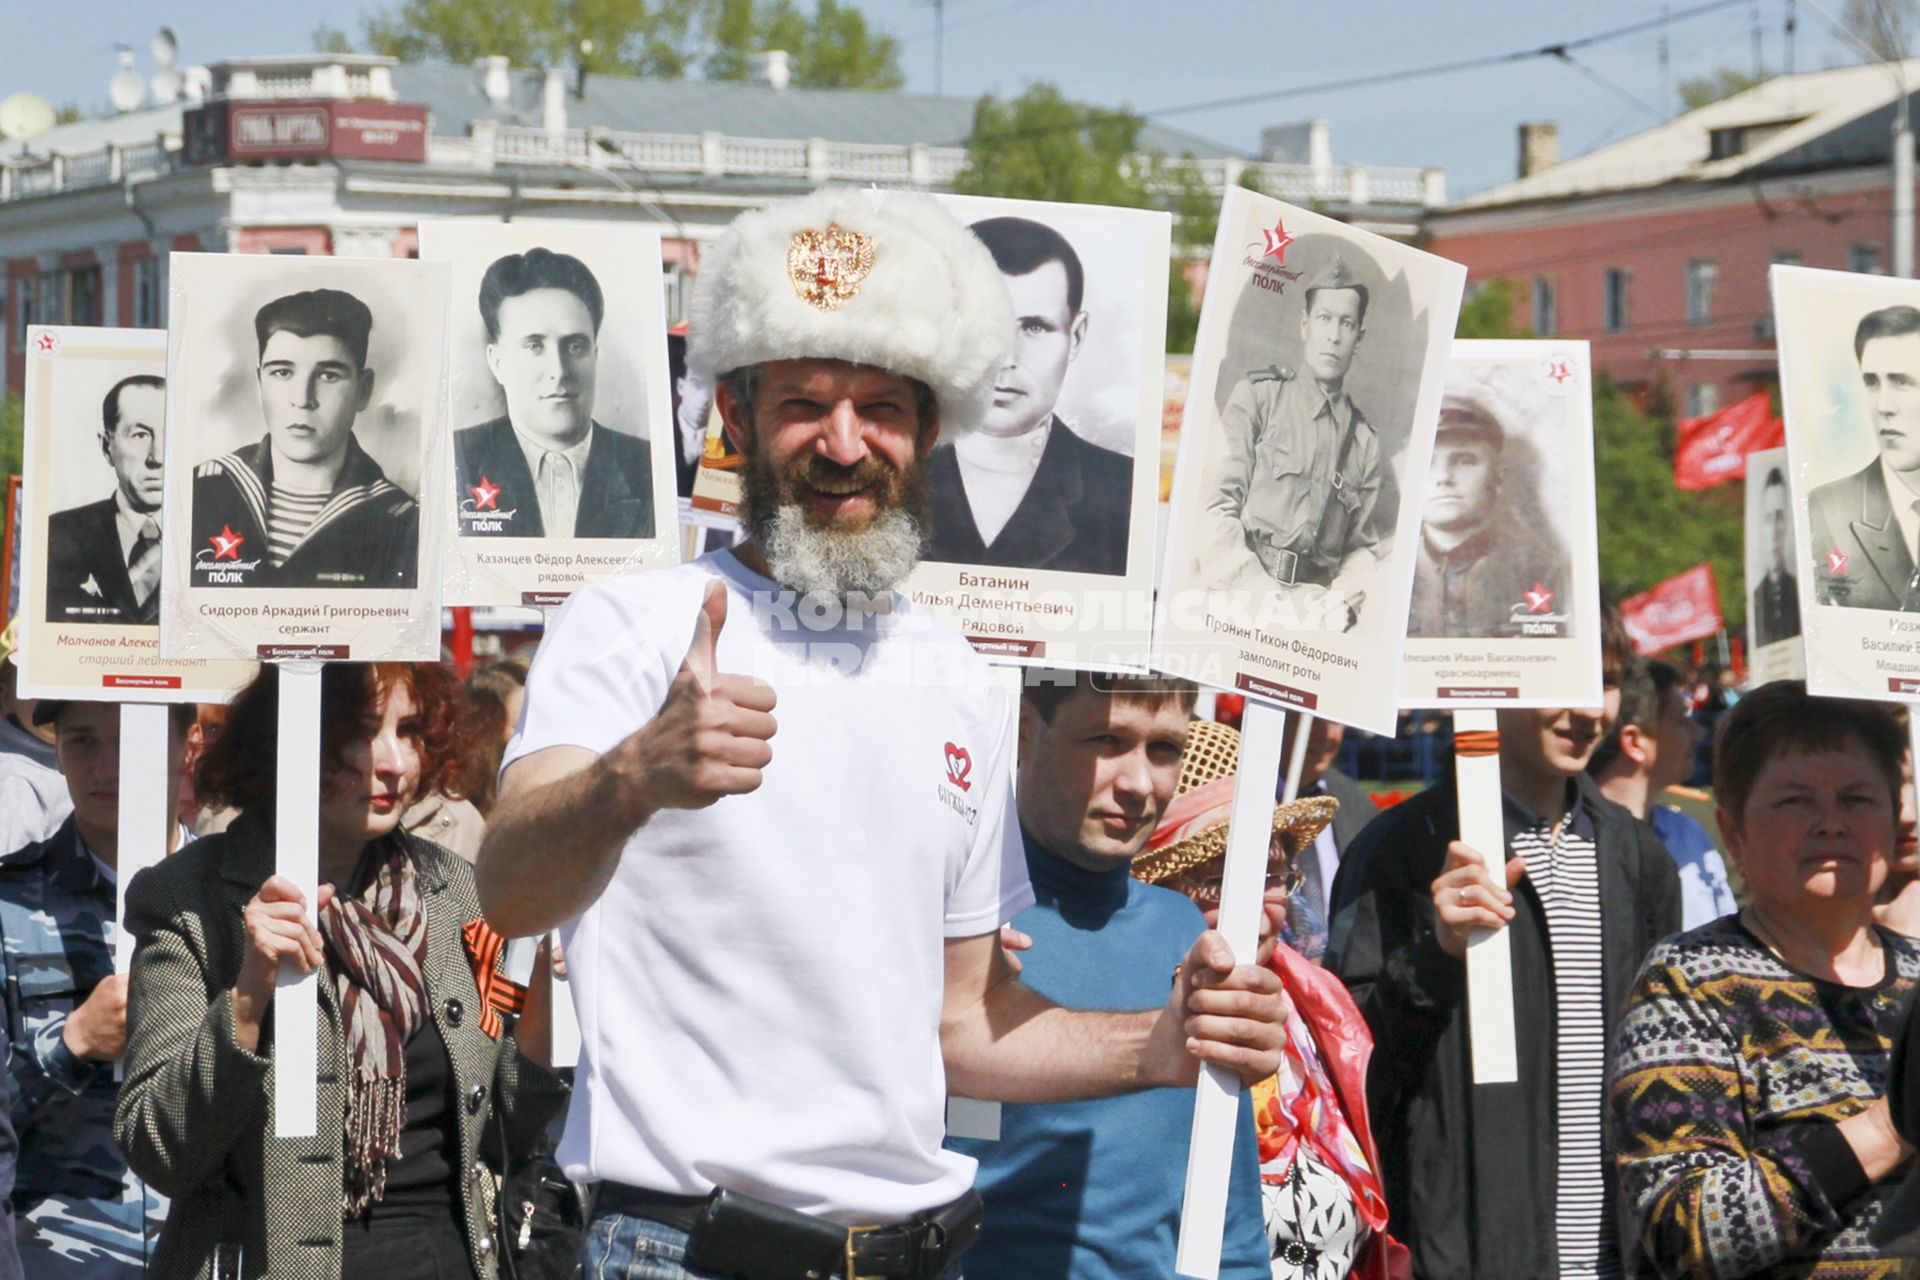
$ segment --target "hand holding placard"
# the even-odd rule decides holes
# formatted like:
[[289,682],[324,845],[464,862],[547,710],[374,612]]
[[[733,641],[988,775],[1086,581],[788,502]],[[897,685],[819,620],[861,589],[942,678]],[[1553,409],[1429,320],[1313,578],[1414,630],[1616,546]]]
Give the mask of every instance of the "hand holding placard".
[[1489,873],[1487,861],[1480,852],[1460,841],[1451,841],[1441,875],[1434,882],[1431,890],[1437,918],[1436,937],[1443,950],[1456,958],[1464,958],[1473,932],[1503,928],[1514,917],[1511,889],[1526,872],[1526,863],[1517,857],[1505,863],[1505,888]]
[[717,666],[717,643],[728,612],[726,588],[718,582],[708,584],[687,653],[656,716],[611,751],[607,764],[649,811],[667,808],[702,809],[727,795],[751,792],[761,784],[761,770],[771,762],[775,696],[771,686],[750,677],[721,674]]
[[311,918],[306,911],[304,895],[288,877],[271,875],[241,912],[247,938],[240,971],[231,993],[235,1039],[250,1052],[257,1052],[259,1032],[283,963],[303,974],[314,972],[324,964],[324,946],[315,919],[333,897],[333,885],[320,885],[317,906]]

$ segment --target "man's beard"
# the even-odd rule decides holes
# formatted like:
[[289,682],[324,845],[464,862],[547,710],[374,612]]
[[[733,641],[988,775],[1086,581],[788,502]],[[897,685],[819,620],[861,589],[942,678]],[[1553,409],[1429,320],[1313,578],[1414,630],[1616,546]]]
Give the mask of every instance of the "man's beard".
[[[783,475],[776,473],[756,440],[749,445],[743,477],[743,519],[777,583],[802,594],[826,595],[848,602],[860,597],[880,597],[893,590],[915,568],[930,522],[925,474],[916,462],[901,473],[873,455],[848,468],[809,453],[793,460]],[[876,515],[856,530],[817,524],[808,517],[803,498],[810,479],[830,484],[850,481],[871,486]]]

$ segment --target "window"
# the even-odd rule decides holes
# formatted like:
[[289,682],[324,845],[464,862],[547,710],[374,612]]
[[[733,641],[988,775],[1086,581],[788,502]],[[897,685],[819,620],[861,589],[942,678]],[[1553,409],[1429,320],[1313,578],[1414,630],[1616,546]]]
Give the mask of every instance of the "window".
[[65,313],[71,325],[96,326],[102,322],[102,273],[100,267],[74,269],[65,273],[66,293]]
[[1604,315],[1604,326],[1607,332],[1623,332],[1629,327],[1628,312],[1628,286],[1631,274],[1626,268],[1608,268],[1605,274]]
[[135,327],[154,328],[163,327],[160,302],[159,271],[159,259],[152,255],[133,262],[133,314],[131,322]]
[[1687,266],[1687,321],[1691,324],[1702,324],[1710,322],[1713,317],[1713,299],[1717,278],[1717,264],[1709,260],[1693,260]]
[[683,265],[675,264],[666,267],[663,273],[664,308],[668,327],[688,320],[688,305],[692,281]]
[[1778,249],[1773,252],[1771,259],[1772,264],[1797,266],[1803,264],[1803,256],[1801,251],[1793,249]]
[[1686,416],[1693,418],[1704,417],[1717,411],[1719,404],[1717,384],[1709,383],[1697,383],[1688,385],[1686,398],[1687,406]]
[[27,339],[27,332],[30,325],[39,322],[36,294],[38,282],[32,277],[24,277],[16,280],[17,321],[13,333],[13,345],[16,350],[24,350]]
[[1532,330],[1538,336],[1553,336],[1558,332],[1557,291],[1555,280],[1547,277],[1535,277],[1532,288]]
[[1848,262],[1848,270],[1855,273],[1872,274],[1883,274],[1879,244],[1872,243],[1857,243],[1849,247]]

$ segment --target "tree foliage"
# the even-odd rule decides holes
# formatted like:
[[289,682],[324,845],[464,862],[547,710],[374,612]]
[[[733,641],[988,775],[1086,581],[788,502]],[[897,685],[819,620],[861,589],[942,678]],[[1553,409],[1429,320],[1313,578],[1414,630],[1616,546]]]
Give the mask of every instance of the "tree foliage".
[[1763,82],[1771,73],[1764,70],[1758,76],[1752,72],[1724,66],[1701,77],[1685,79],[1679,85],[1680,96],[1686,110],[1695,110],[1745,91]]
[[[868,26],[864,14],[841,0],[815,0],[810,14],[794,0],[396,0],[395,6],[364,21],[360,43],[365,49],[404,60],[467,63],[489,55],[503,55],[517,65],[545,67],[582,65],[589,72],[627,73],[657,78],[679,78],[697,69],[708,79],[742,80],[750,74],[752,53],[778,48],[788,51],[793,84],[811,88],[897,89],[904,83],[896,40]],[[342,33],[324,26],[315,33],[316,48],[336,52],[351,44]]]
[[3,506],[5,478],[22,473],[24,428],[24,407],[22,397],[9,392],[0,406],[0,506]]
[[1880,60],[1889,61],[1905,58],[1912,47],[1916,29],[1920,29],[1920,7],[1915,0],[1846,0],[1842,17],[1843,24]]

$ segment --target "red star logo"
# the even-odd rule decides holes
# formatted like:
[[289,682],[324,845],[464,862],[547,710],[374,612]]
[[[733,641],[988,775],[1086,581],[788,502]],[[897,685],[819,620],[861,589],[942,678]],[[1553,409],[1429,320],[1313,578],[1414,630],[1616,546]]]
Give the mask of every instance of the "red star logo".
[[1532,589],[1524,592],[1524,598],[1530,613],[1542,613],[1547,612],[1554,598],[1555,593],[1537,580]]
[[483,474],[478,485],[469,488],[474,500],[475,510],[497,510],[496,500],[501,491],[497,486],[493,486],[488,478]]
[[1262,256],[1274,258],[1283,264],[1287,247],[1293,242],[1294,238],[1286,232],[1282,221],[1277,218],[1275,227],[1270,230],[1263,230],[1264,251]]
[[44,332],[36,339],[36,344],[41,351],[50,352],[55,349],[57,342],[53,334]]
[[245,540],[244,536],[231,530],[230,526],[223,524],[223,530],[218,534],[212,535],[210,539],[216,549],[215,560],[227,559],[237,560],[239,548]]
[[1566,360],[1561,358],[1554,358],[1549,364],[1547,376],[1556,383],[1563,384],[1571,378],[1572,374],[1571,368]]
[[1846,572],[1848,561],[1847,555],[1836,547],[1827,553],[1826,560],[1830,572],[1836,575],[1841,575]]

